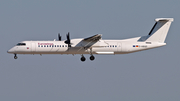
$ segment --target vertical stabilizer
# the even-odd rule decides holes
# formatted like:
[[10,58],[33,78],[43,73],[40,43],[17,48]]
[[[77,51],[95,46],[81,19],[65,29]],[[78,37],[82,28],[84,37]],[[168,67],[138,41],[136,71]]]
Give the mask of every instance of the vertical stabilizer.
[[171,24],[174,19],[172,18],[159,18],[155,19],[156,23],[155,24],[149,33],[148,37],[147,35],[147,40],[145,41],[152,42],[157,42],[164,43],[165,40]]

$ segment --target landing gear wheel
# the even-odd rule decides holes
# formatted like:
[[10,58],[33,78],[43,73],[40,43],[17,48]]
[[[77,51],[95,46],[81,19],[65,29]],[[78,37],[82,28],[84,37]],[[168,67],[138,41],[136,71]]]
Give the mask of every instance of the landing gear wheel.
[[81,58],[82,63],[83,62],[87,59],[83,56]]
[[18,58],[15,53],[14,59],[17,59]]
[[90,57],[91,62],[92,61],[96,58],[92,55]]

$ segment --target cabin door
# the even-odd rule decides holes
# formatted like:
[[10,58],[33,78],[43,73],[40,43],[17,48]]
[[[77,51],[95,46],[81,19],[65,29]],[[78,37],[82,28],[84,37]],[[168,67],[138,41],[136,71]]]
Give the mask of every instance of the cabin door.
[[117,49],[120,53],[122,50],[122,44],[121,43],[117,43]]
[[34,52],[36,51],[35,43],[31,43],[31,51]]

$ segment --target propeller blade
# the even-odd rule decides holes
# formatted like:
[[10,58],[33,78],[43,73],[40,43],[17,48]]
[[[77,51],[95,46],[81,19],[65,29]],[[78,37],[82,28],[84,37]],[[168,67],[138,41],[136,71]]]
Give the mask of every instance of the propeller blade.
[[58,38],[60,42],[61,41],[61,37],[59,32],[58,34]]
[[70,36],[69,31],[67,35],[67,40],[71,41],[70,40]]
[[71,47],[70,36],[69,31],[67,35],[66,33],[67,40],[64,42],[69,45],[67,46],[70,47]]

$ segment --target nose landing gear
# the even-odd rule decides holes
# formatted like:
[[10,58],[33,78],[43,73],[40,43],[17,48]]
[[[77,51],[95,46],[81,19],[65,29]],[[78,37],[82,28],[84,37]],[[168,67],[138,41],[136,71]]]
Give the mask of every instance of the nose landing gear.
[[18,58],[16,54],[14,54],[14,59],[17,59]]

